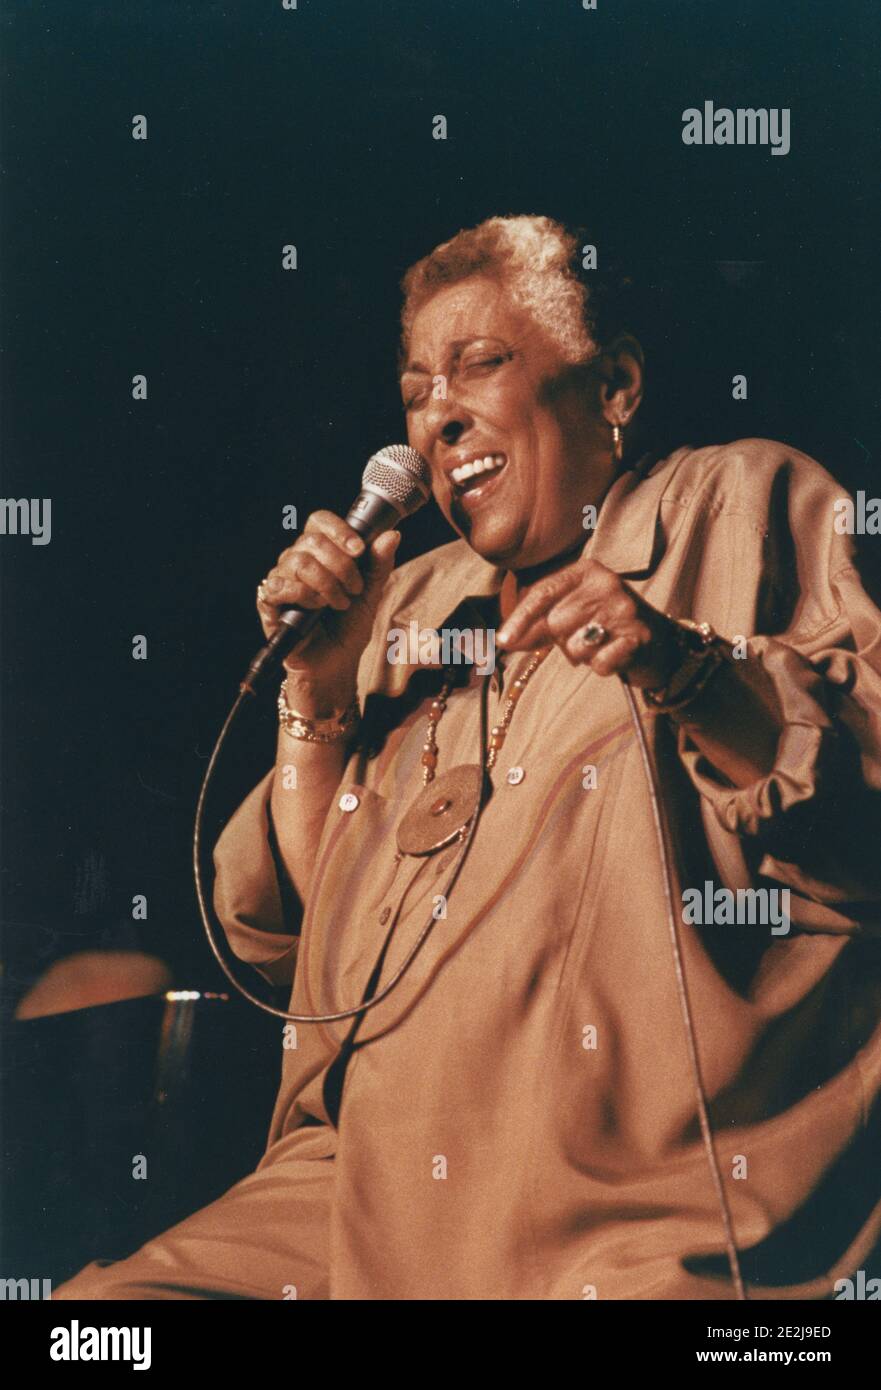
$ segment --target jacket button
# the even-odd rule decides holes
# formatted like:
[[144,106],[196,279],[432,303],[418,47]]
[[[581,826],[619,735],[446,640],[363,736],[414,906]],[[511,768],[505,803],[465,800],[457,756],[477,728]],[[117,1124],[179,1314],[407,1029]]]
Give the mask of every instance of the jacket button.
[[518,785],[524,780],[525,772],[521,766],[515,765],[509,769],[506,776],[506,780],[508,784],[514,786]]
[[359,797],[353,793],[346,793],[341,796],[338,804],[341,811],[349,813],[354,811],[359,806]]
[[384,925],[388,921],[391,914],[391,910],[389,906],[386,906],[382,911],[379,917],[380,924]]

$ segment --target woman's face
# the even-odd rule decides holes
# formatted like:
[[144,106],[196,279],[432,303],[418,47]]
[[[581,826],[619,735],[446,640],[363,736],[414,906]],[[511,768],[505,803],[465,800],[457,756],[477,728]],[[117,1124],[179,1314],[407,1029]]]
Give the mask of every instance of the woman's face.
[[[417,313],[412,326],[409,355],[401,379],[410,444],[430,462],[434,498],[451,524],[487,560],[511,569],[528,568],[561,554],[587,538],[583,524],[583,507],[601,500],[614,475],[609,426],[601,407],[601,379],[592,367],[573,369],[527,313],[511,302],[502,285],[487,276],[476,276],[439,290]],[[483,470],[468,476],[473,461],[479,460]]]

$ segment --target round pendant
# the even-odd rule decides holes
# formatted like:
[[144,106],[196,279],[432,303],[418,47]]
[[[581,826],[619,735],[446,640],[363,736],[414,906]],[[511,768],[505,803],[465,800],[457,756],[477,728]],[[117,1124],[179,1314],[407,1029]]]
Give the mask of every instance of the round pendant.
[[469,823],[478,807],[483,779],[483,770],[478,764],[457,765],[427,784],[398,824],[396,835],[398,848],[403,853],[417,856],[426,855],[451,843]]

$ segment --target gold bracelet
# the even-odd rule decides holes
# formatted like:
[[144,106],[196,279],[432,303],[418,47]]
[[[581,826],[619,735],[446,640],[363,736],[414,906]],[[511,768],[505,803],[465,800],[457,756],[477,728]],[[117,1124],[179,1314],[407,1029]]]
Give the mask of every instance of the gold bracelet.
[[325,744],[333,743],[343,738],[356,726],[360,719],[360,709],[357,696],[342,713],[323,720],[311,719],[291,709],[287,703],[286,686],[283,681],[278,699],[279,725],[289,737],[300,740]]

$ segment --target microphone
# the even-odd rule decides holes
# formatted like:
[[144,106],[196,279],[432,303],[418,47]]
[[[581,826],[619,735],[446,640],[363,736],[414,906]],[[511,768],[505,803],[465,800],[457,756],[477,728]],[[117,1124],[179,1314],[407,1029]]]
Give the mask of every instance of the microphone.
[[[367,546],[382,533],[393,528],[429,501],[431,494],[429,464],[418,451],[405,445],[394,444],[386,446],[370,457],[363,473],[361,490],[347,513],[346,523],[361,536]],[[265,646],[256,654],[240,687],[242,691],[254,695],[267,676],[277,669],[283,659],[312,629],[320,619],[322,610],[291,607],[279,611],[280,626]]]

